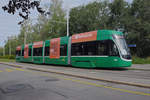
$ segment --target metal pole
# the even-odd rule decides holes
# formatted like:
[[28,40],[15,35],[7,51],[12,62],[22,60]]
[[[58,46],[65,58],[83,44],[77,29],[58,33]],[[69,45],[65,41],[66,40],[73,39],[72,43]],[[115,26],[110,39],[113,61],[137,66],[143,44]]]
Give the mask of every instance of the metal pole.
[[3,56],[5,56],[5,46],[4,44],[3,52]]
[[3,54],[4,57],[5,55],[5,49],[6,39],[4,42]]
[[[27,35],[25,31],[24,33],[24,46],[26,43],[26,36],[27,38],[26,34]],[[28,21],[25,20],[22,25],[22,27],[26,27],[28,26],[23,26],[27,24],[25,23]],[[27,29],[27,31],[28,31],[28,30]]]
[[10,37],[8,37],[9,41],[9,57],[11,54],[11,48]]
[[26,32],[24,32],[24,46],[26,43]]
[[69,36],[69,8],[67,11],[67,36]]

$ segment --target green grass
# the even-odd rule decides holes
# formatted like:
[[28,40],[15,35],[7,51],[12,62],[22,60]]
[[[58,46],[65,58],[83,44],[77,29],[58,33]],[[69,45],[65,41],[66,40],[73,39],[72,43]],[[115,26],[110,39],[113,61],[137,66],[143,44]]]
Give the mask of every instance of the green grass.
[[132,58],[132,63],[135,64],[150,64],[150,57],[145,58],[141,58],[134,56]]
[[0,62],[15,62],[15,59],[1,59],[0,57]]

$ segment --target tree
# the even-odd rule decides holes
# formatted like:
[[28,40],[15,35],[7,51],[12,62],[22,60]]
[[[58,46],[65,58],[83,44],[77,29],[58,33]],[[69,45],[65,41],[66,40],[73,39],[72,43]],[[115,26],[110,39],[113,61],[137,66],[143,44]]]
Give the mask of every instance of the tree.
[[100,2],[96,1],[88,4],[89,5],[85,5],[74,8],[70,11],[70,32],[71,34],[84,32],[100,29],[109,29],[108,24],[107,26],[108,21],[107,23],[109,16],[109,12],[108,3],[110,3],[106,0],[102,2]]
[[[97,0],[86,5],[82,5],[78,7],[72,8],[70,12],[70,35],[89,31],[101,29],[105,29],[118,30],[124,32],[127,39],[128,43],[137,45],[136,50],[138,51],[133,51],[135,55],[142,57],[145,57],[150,56],[150,51],[149,53],[150,47],[150,0],[135,0],[130,4],[126,2],[123,0],[113,0],[113,2],[109,2],[109,0],[99,1]],[[51,4],[47,7],[48,12],[51,12],[51,14],[47,16],[39,15],[37,24],[32,25],[31,21],[26,21],[22,23],[20,33],[17,37],[10,40],[11,43],[16,45],[13,45],[13,53],[14,53],[16,46],[19,45],[23,44],[24,38],[24,33],[28,34],[27,35],[27,43],[32,43],[30,42],[45,40],[58,37],[65,36],[66,34],[66,13],[64,9],[62,7],[62,0],[51,0]],[[6,48],[6,52],[8,55],[8,47],[9,45],[8,40],[5,46]],[[10,8],[14,6],[10,6],[9,8],[5,7],[2,9],[8,10]],[[9,0],[12,1],[22,1],[20,0]]]
[[66,32],[66,21],[65,16],[66,14],[62,7],[62,2],[63,4],[62,0],[51,0],[51,3],[49,7],[48,6],[48,11],[52,13],[48,16],[47,17],[40,15],[38,19],[38,23],[36,24],[40,25],[40,34],[41,40],[44,40],[58,37],[63,36],[65,36]]
[[[14,44],[14,43],[16,44],[12,46],[12,50],[13,54],[15,54],[14,50],[16,49],[16,46],[21,45],[25,44],[24,43],[25,33],[26,35],[26,44],[32,43],[36,41],[43,41],[52,38],[61,37],[59,36],[64,36],[64,34],[66,30],[67,29],[63,27],[66,27],[65,11],[62,8],[62,1],[60,0],[52,0],[52,2],[50,6],[47,9],[53,13],[49,16],[39,15],[36,25],[35,23],[33,26],[32,21],[29,17],[28,20],[26,20],[21,24],[20,33],[17,37],[9,39],[9,41],[7,41],[5,47],[6,45],[6,53],[9,54],[9,43]],[[59,23],[60,22],[62,23]]]
[[50,34],[51,38],[63,36],[67,35],[66,34],[66,23],[67,23],[65,18],[66,14],[62,7],[62,5],[63,1],[61,0],[51,0],[51,4],[49,10],[51,13],[50,20],[49,18],[49,23],[51,27],[50,31],[51,29]]
[[32,22],[29,18],[28,20],[24,21],[25,22],[21,24],[20,34],[18,36],[18,43],[19,45],[24,44],[25,34],[26,36],[26,43],[28,43],[32,42],[32,36],[31,38],[32,28]]
[[109,21],[108,21],[111,28],[111,29],[116,30],[120,30],[124,32],[125,32],[125,25],[127,21],[128,15],[128,7],[129,7],[128,3],[123,0],[115,0],[109,4],[110,12],[110,16]]
[[[2,7],[3,10],[6,11],[11,14],[15,14],[17,10],[18,12],[19,10],[19,16],[23,18],[25,20],[27,20],[29,18],[29,14],[31,13],[30,9],[35,9],[36,7],[36,9],[39,13],[44,14],[44,13],[47,14],[49,14],[44,12],[46,11],[42,10],[42,8],[40,6],[40,1],[37,1],[33,0],[35,1],[27,0],[9,0],[8,4]],[[23,21],[22,21],[17,24],[19,24],[23,23]]]
[[150,19],[150,0],[133,0],[133,2],[131,6],[130,13],[130,18],[132,19],[128,28],[126,29],[130,30],[128,37],[130,39],[128,39],[130,43],[138,44],[137,45],[137,50],[136,52],[137,56],[144,57],[150,56],[150,51],[149,53],[150,47]]
[[4,48],[0,47],[0,56],[3,56],[3,49]]
[[6,55],[9,55],[9,50],[10,48],[9,47],[11,46],[11,54],[14,55],[15,55],[16,51],[16,48],[18,45],[17,37],[16,36],[13,36],[9,37],[5,45],[5,51]]

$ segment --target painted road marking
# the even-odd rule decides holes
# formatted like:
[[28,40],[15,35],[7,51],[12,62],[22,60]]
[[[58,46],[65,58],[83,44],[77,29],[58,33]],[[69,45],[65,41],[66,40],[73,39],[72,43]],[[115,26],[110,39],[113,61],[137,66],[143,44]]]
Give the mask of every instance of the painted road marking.
[[[150,96],[150,93],[139,92],[130,90],[123,89],[119,88],[115,88],[110,86],[107,86],[98,84],[85,81],[70,79],[72,78],[66,78],[54,75],[50,77],[53,77],[61,79],[67,80],[78,83],[86,85],[94,86],[99,87],[101,87],[113,90],[127,93],[139,95]],[[49,74],[45,74],[44,72],[44,74],[37,72],[30,71],[32,72],[30,73],[32,73],[44,76],[51,76]]]
[[[98,84],[85,81],[70,79],[72,78],[67,78],[55,76],[54,75],[50,77],[61,78],[59,79],[69,80],[73,82],[77,82],[78,83],[92,86],[101,87],[113,90],[124,92],[134,94],[141,95],[150,96],[150,93],[139,92],[135,91],[128,90],[119,88],[116,88],[108,86]],[[50,76],[49,74],[42,74],[38,72],[28,71],[28,72],[32,73],[36,74],[34,73],[39,74],[45,76]],[[18,68],[13,68],[19,71],[25,71],[25,70]],[[6,68],[8,69],[4,69],[9,72],[13,71],[14,70],[10,69]]]
[[[5,71],[10,72],[17,70],[18,71],[26,71],[24,69],[18,68],[9,69],[11,68],[5,68]],[[0,72],[5,72],[1,70],[0,70]]]
[[8,72],[12,72],[13,70],[8,68],[4,69]]
[[141,95],[150,96],[150,93],[139,92],[135,91],[127,90],[119,88],[116,88],[108,86],[101,85],[89,82],[77,80],[72,80],[74,79],[60,77],[61,79],[68,80],[79,83],[93,86],[106,88],[119,91],[133,94]]
[[26,71],[24,69],[18,68],[13,68],[16,70],[21,71]]

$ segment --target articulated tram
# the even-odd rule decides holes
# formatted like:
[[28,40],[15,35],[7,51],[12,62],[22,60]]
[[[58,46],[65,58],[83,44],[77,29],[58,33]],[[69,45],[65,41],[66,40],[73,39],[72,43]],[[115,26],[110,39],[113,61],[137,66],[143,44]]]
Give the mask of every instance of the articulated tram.
[[16,61],[19,62],[24,62],[28,63],[28,62],[32,63],[45,64],[69,65],[71,65],[75,67],[94,68],[109,68],[126,67],[130,67],[132,63],[132,61],[129,49],[127,45],[122,32],[110,30],[96,30],[98,31],[84,32],[86,33],[75,34],[69,37],[64,37],[56,38],[49,40],[36,42],[29,44],[24,45],[16,47]]

